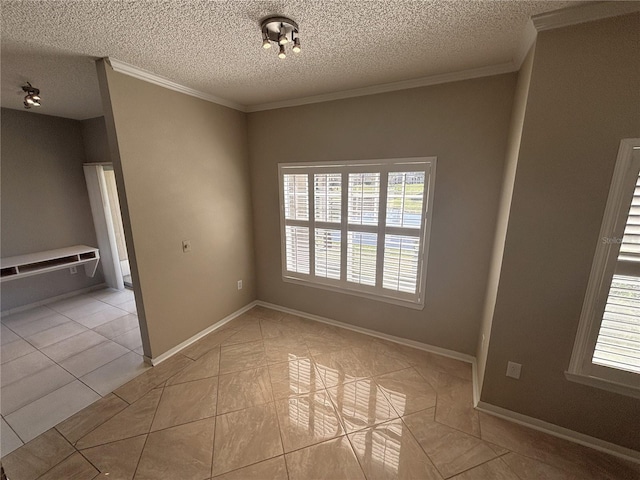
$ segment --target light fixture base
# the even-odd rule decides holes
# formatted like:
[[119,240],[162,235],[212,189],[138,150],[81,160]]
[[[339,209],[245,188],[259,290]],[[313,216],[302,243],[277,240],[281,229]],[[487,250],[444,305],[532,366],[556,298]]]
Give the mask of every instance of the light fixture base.
[[[288,43],[296,45],[296,53],[300,51],[299,30],[298,24],[290,18],[281,16],[271,16],[262,20],[261,27],[263,42],[263,48],[269,48],[271,41],[282,47]],[[280,48],[280,58],[284,58],[282,48]]]

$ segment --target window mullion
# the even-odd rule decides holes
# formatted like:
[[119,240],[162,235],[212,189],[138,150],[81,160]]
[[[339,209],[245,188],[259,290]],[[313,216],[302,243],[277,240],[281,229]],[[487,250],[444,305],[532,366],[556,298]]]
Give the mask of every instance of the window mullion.
[[309,271],[311,277],[315,277],[315,199],[314,178],[314,174],[310,172],[308,175],[308,187],[309,197],[308,202],[309,210],[308,214],[309,222],[309,264],[310,262]]
[[382,289],[383,280],[385,231],[386,221],[387,200],[388,186],[388,171],[385,169],[380,169],[380,184],[378,222],[376,261],[376,288]]
[[347,241],[348,232],[347,234],[348,222],[348,173],[343,171],[341,175],[341,223],[340,227],[341,231],[341,259],[340,280],[344,282],[346,281],[347,271],[347,247],[348,239]]

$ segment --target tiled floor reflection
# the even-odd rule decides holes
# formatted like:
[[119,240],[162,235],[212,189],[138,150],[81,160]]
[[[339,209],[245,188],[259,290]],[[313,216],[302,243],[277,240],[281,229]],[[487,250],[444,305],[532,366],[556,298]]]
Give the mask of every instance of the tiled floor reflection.
[[0,335],[2,359],[1,372],[2,384],[1,397],[2,423],[0,431],[2,455],[7,454],[99,399],[146,370],[142,357],[142,346],[133,292],[129,290],[102,289],[3,317]]
[[[101,478],[134,480],[172,478],[184,480],[409,479],[429,480],[456,479],[602,479],[639,478],[639,468],[598,452],[475,411],[471,404],[471,366],[465,363],[267,309],[255,308],[155,367],[150,369],[2,459],[11,480],[61,478],[79,480]],[[29,365],[42,365],[36,354]]]

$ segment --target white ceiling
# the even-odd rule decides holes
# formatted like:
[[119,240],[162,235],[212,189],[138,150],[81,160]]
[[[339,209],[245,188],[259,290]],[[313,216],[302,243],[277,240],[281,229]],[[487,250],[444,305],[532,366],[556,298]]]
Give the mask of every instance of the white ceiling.
[[[102,115],[94,62],[96,58],[111,57],[154,73],[184,86],[246,106],[252,106],[513,62],[518,55],[529,16],[585,2],[555,1],[478,1],[340,0],[211,1],[193,0],[149,1],[70,0],[62,1],[2,1],[1,98],[3,107],[22,108],[23,94],[20,87],[26,80],[41,89],[42,105],[38,113],[81,119]],[[260,19],[275,13],[289,16],[299,23],[303,52],[280,60],[275,49],[261,49]]]

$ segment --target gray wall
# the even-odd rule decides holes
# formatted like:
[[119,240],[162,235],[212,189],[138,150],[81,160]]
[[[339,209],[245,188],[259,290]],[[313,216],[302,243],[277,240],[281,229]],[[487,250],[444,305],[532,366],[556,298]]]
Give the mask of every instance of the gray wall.
[[81,121],[82,133],[86,163],[110,163],[111,161],[106,128],[105,118],[103,116]]
[[[98,69],[107,128],[123,215],[141,327],[148,332],[148,341],[144,340],[145,355],[155,358],[255,299],[254,258],[246,114],[170,90],[115,72],[103,62],[99,62]],[[182,252],[182,240],[191,240],[193,252],[186,254]],[[237,290],[237,281],[243,279],[243,290]]]
[[476,357],[477,364],[476,375],[477,388],[480,392],[483,383],[491,329],[499,283],[504,249],[509,218],[518,158],[519,153],[530,82],[535,49],[532,47],[528,53],[518,74],[518,80],[514,96],[513,109],[511,118],[500,202],[498,208],[498,217],[489,274],[487,280],[486,293],[481,326],[477,341],[478,342]]
[[[570,359],[619,145],[621,138],[640,137],[640,13],[540,33],[537,40],[514,187],[483,387],[481,397],[483,401],[640,451],[638,428],[639,400],[568,381],[563,377]],[[520,381],[504,377],[508,359],[523,364]]]
[[[475,356],[496,219],[516,74],[496,76],[377,95],[249,114],[249,130],[258,298],[272,303]],[[409,157],[437,156],[438,160],[427,276],[425,308],[421,311],[354,296],[283,282],[281,268],[279,204],[277,166],[278,162],[299,162]]]
[[[73,120],[2,108],[1,113],[1,166],[2,170],[1,183],[2,192],[1,215],[1,256],[6,257],[81,244],[93,246],[97,245],[82,166],[85,158],[80,122]],[[83,288],[102,283],[103,279],[100,270],[93,278],[87,277],[80,268],[78,274],[70,275],[69,269],[2,283],[1,292],[1,307],[3,311]]]

